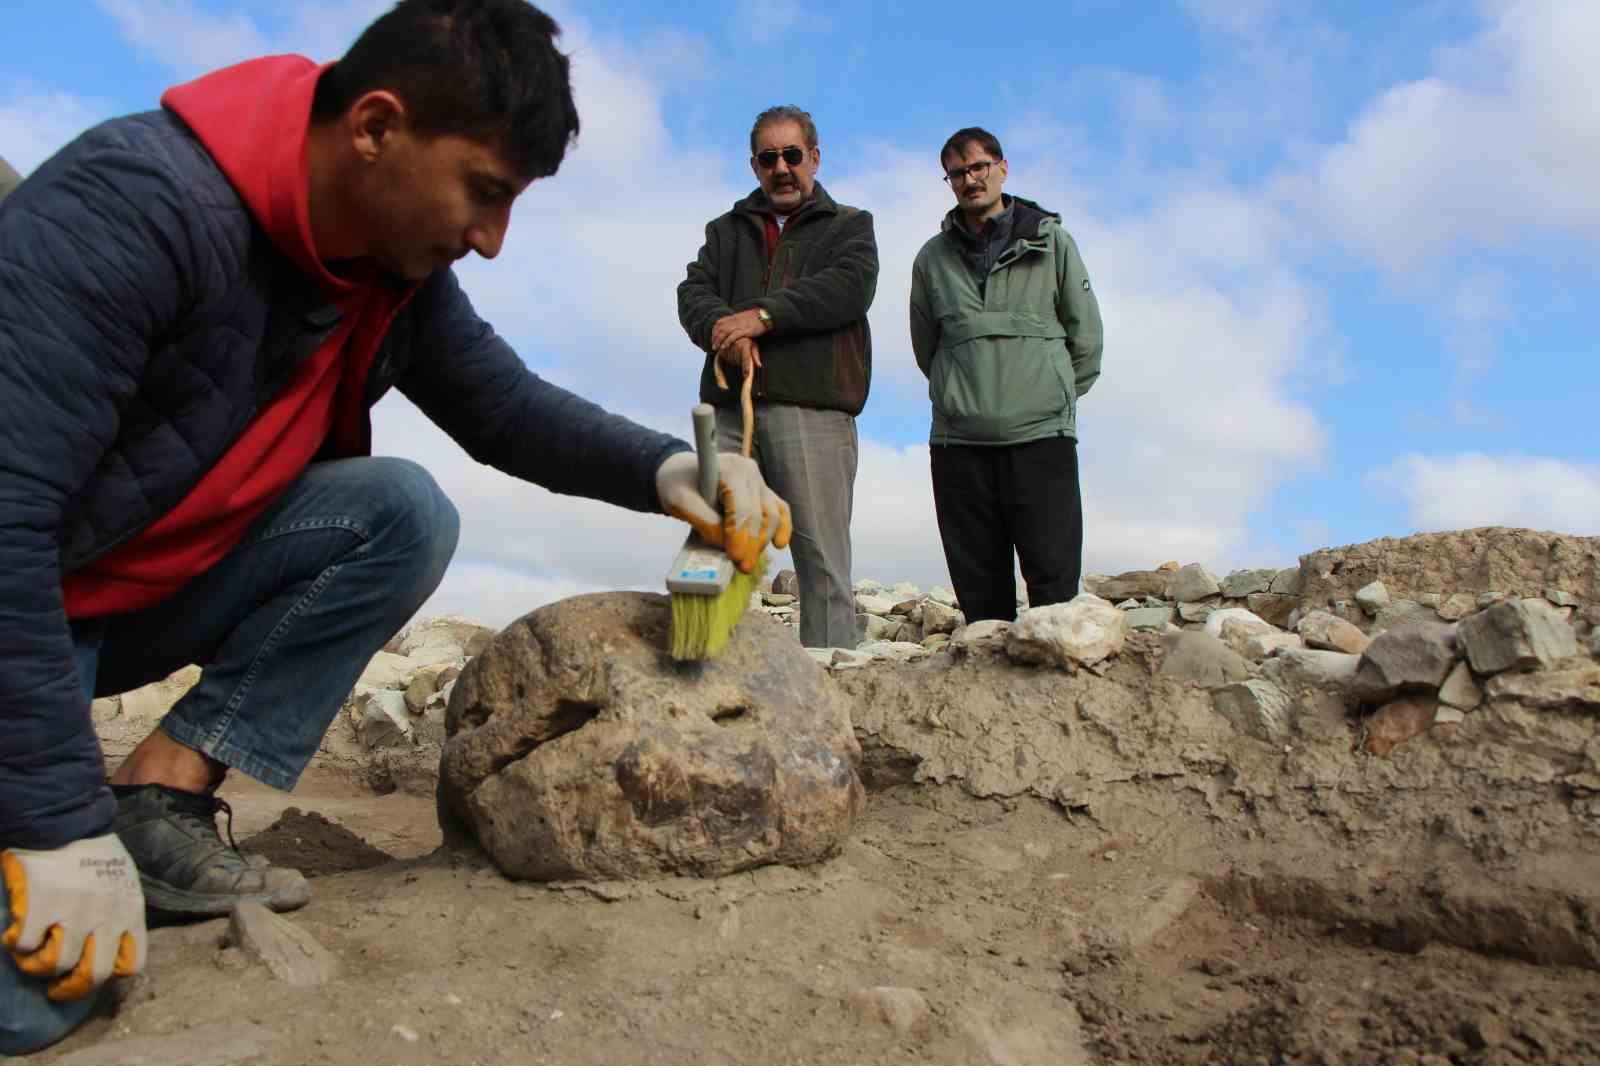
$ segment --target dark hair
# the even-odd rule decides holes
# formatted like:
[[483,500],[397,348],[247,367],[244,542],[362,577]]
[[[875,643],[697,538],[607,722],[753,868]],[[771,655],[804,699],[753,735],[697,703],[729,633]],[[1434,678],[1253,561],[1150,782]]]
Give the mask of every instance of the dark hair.
[[993,134],[980,127],[966,127],[957,131],[946,141],[939,154],[940,166],[944,166],[947,156],[954,154],[959,156],[965,152],[971,144],[976,144],[997,161],[1004,160],[1001,144]]
[[341,116],[363,94],[377,90],[390,90],[402,99],[414,129],[425,138],[451,134],[494,144],[523,176],[530,179],[554,175],[580,126],[571,91],[568,58],[554,46],[560,31],[554,19],[526,0],[399,0],[395,7],[371,24],[318,82],[313,109],[316,119]]
[[757,116],[750,133],[750,144],[752,156],[756,153],[756,139],[761,129],[766,126],[791,121],[801,126],[805,149],[817,148],[817,130],[810,114],[806,111],[797,107],[788,105],[781,105],[766,109]]

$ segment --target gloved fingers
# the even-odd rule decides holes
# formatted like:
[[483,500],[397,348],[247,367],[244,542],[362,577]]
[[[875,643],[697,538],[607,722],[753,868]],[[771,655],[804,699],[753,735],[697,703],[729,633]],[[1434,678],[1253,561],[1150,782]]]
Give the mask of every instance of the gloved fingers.
[[111,975],[113,977],[128,977],[143,970],[146,954],[146,938],[142,935],[136,936],[131,932],[124,931],[120,937]]
[[777,516],[774,531],[771,538],[772,545],[779,550],[786,548],[790,542],[792,531],[792,521],[789,505],[768,487],[765,491],[764,508],[775,511]]
[[66,939],[61,925],[51,925],[45,935],[43,943],[37,950],[25,953],[13,948],[12,956],[19,971],[32,977],[50,977],[58,975],[76,964],[80,959],[63,960]]
[[26,874],[21,860],[9,851],[0,851],[0,877],[4,882],[10,913],[0,917],[6,921],[4,931],[0,933],[0,943],[9,949],[22,948],[25,952],[37,948],[37,939],[32,939],[27,943],[22,942],[28,910],[29,897]]
[[722,519],[695,494],[691,500],[687,497],[678,503],[667,504],[666,509],[668,514],[687,523],[708,543],[720,547],[724,544],[724,533]]
[[80,956],[76,964],[69,973],[48,985],[46,990],[47,996],[52,1002],[68,1002],[80,1000],[90,993],[110,976],[113,961],[110,938],[91,933],[86,936]]

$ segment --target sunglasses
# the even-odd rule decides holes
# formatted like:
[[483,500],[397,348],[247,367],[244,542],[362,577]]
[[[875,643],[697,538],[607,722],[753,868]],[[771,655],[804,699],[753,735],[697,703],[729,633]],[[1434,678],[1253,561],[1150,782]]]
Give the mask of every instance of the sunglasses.
[[781,149],[766,149],[759,152],[754,157],[758,165],[765,170],[770,170],[775,167],[780,156],[787,165],[791,167],[799,166],[807,156],[805,150],[798,146],[790,145]]

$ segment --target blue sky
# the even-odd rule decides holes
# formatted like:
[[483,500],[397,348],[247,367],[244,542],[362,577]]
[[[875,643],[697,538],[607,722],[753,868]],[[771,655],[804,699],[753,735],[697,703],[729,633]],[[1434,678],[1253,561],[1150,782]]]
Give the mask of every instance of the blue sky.
[[[562,171],[520,200],[503,256],[460,269],[476,304],[539,372],[649,424],[684,434],[699,360],[677,326],[673,291],[707,221],[751,187],[745,138],[754,113],[776,102],[808,107],[820,127],[822,180],[836,197],[874,212],[883,267],[872,317],[876,359],[855,508],[856,575],[931,585],[945,580],[927,481],[927,397],[909,350],[905,309],[911,259],[949,205],[935,154],[953,128],[981,124],[998,133],[1012,166],[1008,189],[1061,212],[1095,279],[1108,329],[1103,378],[1080,408],[1088,569],[1110,571],[1180,559],[1213,566],[1285,565],[1315,547],[1490,523],[1600,534],[1600,466],[1589,425],[1600,399],[1593,359],[1600,330],[1600,103],[1588,71],[1600,37],[1600,6],[1586,0],[1312,4],[1309,0],[1092,0],[1012,5],[747,2],[668,5],[627,1],[598,9],[552,4],[574,61],[583,135]],[[164,87],[248,55],[287,50],[332,59],[386,3],[369,0],[11,0],[0,9],[0,153],[25,173],[88,123],[153,105]],[[400,399],[379,407],[378,449],[423,459],[457,499],[467,523],[461,552],[431,610],[458,610],[499,624],[546,600],[599,587],[658,587],[679,532],[672,522],[551,496],[475,466]]]

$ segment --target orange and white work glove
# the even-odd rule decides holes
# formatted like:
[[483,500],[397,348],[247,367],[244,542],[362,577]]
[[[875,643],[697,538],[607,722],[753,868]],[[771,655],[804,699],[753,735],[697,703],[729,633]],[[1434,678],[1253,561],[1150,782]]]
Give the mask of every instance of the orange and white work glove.
[[657,470],[656,487],[664,511],[690,524],[708,543],[722,548],[741,572],[749,573],[754,569],[768,543],[781,550],[789,544],[792,526],[789,505],[766,485],[755,462],[736,453],[718,453],[718,490],[722,511],[720,515],[701,498],[698,489],[698,464],[694,452],[680,452],[669,457]]
[[136,866],[116,834],[110,833],[51,850],[8,849],[0,852],[0,869],[8,898],[9,914],[1,916],[7,923],[0,940],[24,975],[51,980],[45,992],[52,1002],[79,1001],[112,977],[129,976],[143,969],[147,942],[143,896]]

